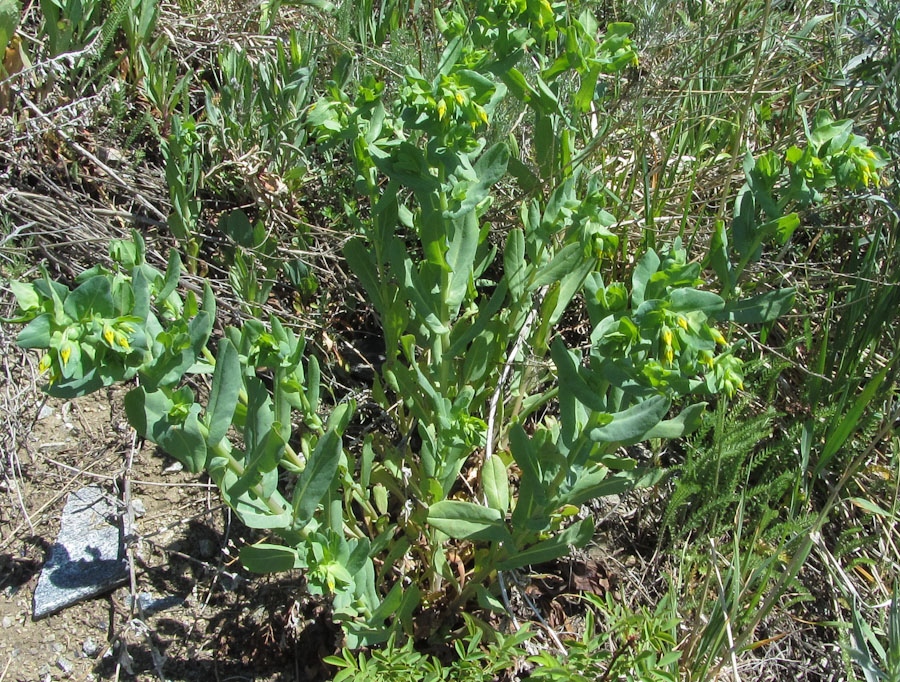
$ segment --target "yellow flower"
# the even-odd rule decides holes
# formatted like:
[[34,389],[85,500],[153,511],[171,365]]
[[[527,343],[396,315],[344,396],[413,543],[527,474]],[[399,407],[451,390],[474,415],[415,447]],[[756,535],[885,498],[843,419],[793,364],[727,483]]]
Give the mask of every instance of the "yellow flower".
[[112,328],[108,325],[104,325],[103,334],[104,339],[106,340],[108,344],[113,345],[115,336],[114,337],[114,332]]
[[44,354],[41,359],[39,363],[39,371],[42,373],[51,367],[51,359],[48,354]]
[[465,103],[465,98],[462,92],[457,91],[455,94],[455,98],[458,104],[460,105],[464,105]]
[[129,351],[130,347],[127,337],[122,334],[117,334],[115,338],[116,338],[116,343],[121,347]]
[[714,341],[722,345],[727,345],[727,342],[720,332],[716,329],[710,326],[710,333]]
[[483,107],[476,105],[475,109],[479,117],[483,122],[483,123],[488,124],[488,117]]
[[62,360],[64,366],[66,365],[71,355],[71,348],[68,344],[61,349],[59,353]]
[[688,323],[685,317],[680,315],[679,315],[677,319],[677,323],[683,330],[688,331]]
[[674,360],[674,354],[673,350],[670,346],[666,348],[664,356],[667,365],[672,365]]
[[662,338],[664,343],[667,348],[671,348],[673,337],[672,331],[668,327],[664,327],[662,331]]
[[445,100],[441,99],[437,105],[437,110],[440,121],[445,118],[447,110],[447,106]]

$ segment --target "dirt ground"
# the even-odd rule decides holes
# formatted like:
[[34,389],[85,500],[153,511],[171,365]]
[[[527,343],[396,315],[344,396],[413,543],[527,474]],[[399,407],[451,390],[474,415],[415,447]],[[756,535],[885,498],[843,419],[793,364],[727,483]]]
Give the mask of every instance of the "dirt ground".
[[[313,680],[328,677],[320,658],[335,651],[336,631],[326,620],[321,605],[304,601],[298,575],[279,576],[276,581],[245,574],[236,559],[237,550],[247,539],[245,529],[232,526],[228,510],[221,505],[218,494],[202,477],[189,474],[148,444],[134,443],[122,409],[123,389],[112,389],[69,402],[47,397],[38,389],[37,358],[14,347],[15,325],[1,325],[0,446],[2,450],[0,495],[0,681],[129,679],[144,680]],[[59,529],[60,515],[69,492],[94,484],[124,502],[129,496],[136,516],[130,556],[131,581],[101,597],[82,602],[35,622],[32,618],[32,595]]]

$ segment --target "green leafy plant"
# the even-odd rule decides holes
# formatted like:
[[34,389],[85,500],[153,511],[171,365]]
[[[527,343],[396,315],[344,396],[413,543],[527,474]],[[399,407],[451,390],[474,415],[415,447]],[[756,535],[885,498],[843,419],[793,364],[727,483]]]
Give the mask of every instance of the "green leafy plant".
[[[255,573],[303,569],[311,593],[329,595],[350,647],[387,641],[393,632],[415,633],[421,613],[454,614],[472,600],[499,611],[496,575],[561,557],[593,536],[592,519],[574,519],[582,503],[657,481],[662,471],[625,455],[622,448],[648,439],[681,437],[696,427],[708,396],[742,388],[741,363],[717,326],[723,320],[773,319],[767,300],[747,302],[705,291],[700,264],[691,261],[679,240],[670,249],[646,249],[625,281],[604,277],[604,264],[615,258],[621,245],[601,187],[588,174],[573,126],[598,91],[600,73],[616,74],[635,60],[626,25],[613,24],[598,42],[588,13],[576,21],[548,5],[483,3],[470,31],[452,14],[441,21],[449,41],[432,75],[408,66],[394,105],[385,99],[386,85],[367,74],[352,88],[341,74],[295,126],[309,76],[296,49],[280,56],[258,92],[245,54],[230,52],[223,63],[239,84],[219,100],[209,92],[206,116],[234,137],[246,131],[292,158],[291,140],[312,139],[323,149],[349,154],[355,168],[355,185],[369,211],[350,215],[359,231],[343,251],[381,323],[386,357],[372,395],[393,418],[399,441],[371,432],[356,448],[344,447],[343,436],[356,408],[351,400],[326,409],[318,360],[304,357],[305,343],[277,317],[227,329],[214,355],[207,347],[216,306],[208,287],[201,301],[175,294],[182,264],[174,255],[164,276],[147,269],[139,236],[132,246],[116,243],[117,270],[92,269],[83,275],[85,291],[120,292],[67,314],[65,300],[86,298],[50,282],[18,286],[25,327],[19,344],[48,349],[53,391],[79,395],[115,380],[140,379],[126,399],[126,412],[136,430],[196,472],[206,470],[243,523],[271,536],[240,551],[243,564]],[[191,117],[174,115],[164,149],[172,208],[169,224],[195,271],[199,247],[200,127]],[[222,229],[249,257],[260,256],[267,280],[274,243],[240,211],[223,217]],[[497,128],[497,113],[509,96],[533,116],[536,157],[523,155]],[[490,239],[492,224],[499,220],[496,185],[509,173],[535,194],[522,199],[502,249]],[[252,306],[264,300],[255,269],[236,248],[231,281]],[[589,327],[575,344],[558,331],[561,320],[576,303],[588,312]],[[187,372],[213,375],[205,402],[183,379]],[[64,344],[89,322],[97,328],[75,352]],[[132,353],[98,353],[96,335]],[[518,70],[529,49],[539,55],[539,70]],[[451,626],[451,618],[429,618],[426,635]],[[587,90],[568,94],[565,75],[578,75]],[[123,345],[108,318],[132,325]],[[243,110],[270,112],[261,120]]]
[[413,640],[409,639],[402,645],[398,645],[393,635],[381,650],[356,654],[345,648],[340,656],[329,656],[324,661],[340,669],[334,677],[335,682],[373,680],[388,682],[426,682],[442,680],[452,680],[462,682],[487,682],[497,679],[498,675],[515,668],[518,661],[524,660],[526,654],[522,646],[533,635],[526,627],[509,636],[493,631],[486,636],[483,624],[478,624],[470,615],[464,614],[465,632],[454,643],[455,660],[447,666],[438,657],[425,655],[415,650]]
[[191,272],[196,272],[198,256],[201,244],[198,224],[201,206],[199,191],[203,179],[200,137],[197,133],[195,120],[190,116],[171,115],[171,131],[162,148],[166,163],[165,170],[172,207],[167,223],[173,235],[179,242],[186,253],[188,268]]
[[303,112],[311,99],[315,62],[311,56],[315,54],[316,40],[313,33],[304,37],[296,30],[290,33],[286,42],[277,41],[273,50],[251,56],[245,49],[230,47],[219,52],[215,83],[204,83],[205,101],[205,120],[201,128],[207,144],[206,154],[217,160],[208,173],[212,182],[226,186],[236,177],[251,190],[259,203],[285,201],[290,193],[297,190],[306,173],[306,130]]
[[565,641],[565,656],[559,656],[555,651],[547,650],[529,659],[535,666],[528,679],[551,682],[598,680],[678,681],[677,663],[681,655],[675,648],[674,630],[679,621],[666,617],[667,604],[663,601],[653,614],[643,609],[632,614],[608,595],[604,598],[589,593],[582,596],[588,603],[585,618],[584,632],[579,639]]
[[78,50],[92,41],[99,33],[103,18],[103,3],[92,0],[42,0],[40,5],[43,16],[42,31],[46,36],[50,55],[55,56],[68,51]]

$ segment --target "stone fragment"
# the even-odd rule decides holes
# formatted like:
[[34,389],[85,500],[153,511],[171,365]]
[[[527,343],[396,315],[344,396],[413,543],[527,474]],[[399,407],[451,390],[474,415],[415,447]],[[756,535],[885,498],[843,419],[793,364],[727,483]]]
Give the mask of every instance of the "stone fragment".
[[59,657],[56,662],[58,667],[64,674],[68,675],[72,674],[73,666],[67,659],[63,657]]
[[124,530],[115,505],[106,492],[97,486],[89,486],[69,494],[62,515],[60,531],[50,557],[43,567],[34,595],[33,606],[33,619],[37,620],[78,602],[106,592],[127,581],[129,575],[124,546]]
[[86,658],[94,658],[100,651],[100,647],[94,639],[89,637],[82,644],[82,652]]
[[140,518],[146,514],[146,508],[142,500],[137,498],[133,498],[131,502],[132,509],[136,517]]

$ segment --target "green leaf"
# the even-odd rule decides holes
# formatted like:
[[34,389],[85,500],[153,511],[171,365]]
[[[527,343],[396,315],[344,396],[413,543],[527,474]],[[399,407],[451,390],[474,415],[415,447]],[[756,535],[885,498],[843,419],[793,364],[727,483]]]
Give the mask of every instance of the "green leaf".
[[[19,22],[20,16],[20,8],[18,0],[0,0],[0,55],[4,54],[7,47],[14,34]],[[1,65],[0,72],[6,75]]]
[[134,300],[130,314],[145,322],[150,314],[150,290],[149,283],[144,273],[143,268],[135,267],[133,271],[132,280],[132,288]]
[[244,441],[248,455],[255,450],[260,447],[270,430],[274,421],[274,410],[271,398],[264,384],[259,378],[254,376],[246,379],[247,405],[247,411],[244,428]]
[[239,394],[242,387],[241,369],[237,349],[228,339],[223,338],[220,342],[216,362],[216,366],[206,411],[208,431],[208,445],[215,446],[222,440],[231,424],[239,398]]
[[37,348],[45,348],[49,347],[51,338],[51,316],[48,312],[31,320],[17,335],[16,342],[19,347],[24,349]]
[[847,499],[853,505],[858,507],[871,514],[890,519],[893,518],[893,514],[868,499],[856,497],[852,497]]
[[148,391],[142,386],[129,392],[125,398],[125,407],[129,422],[138,433],[160,446],[163,450],[183,464],[192,473],[199,473],[205,467],[207,456],[206,441],[201,431],[198,415],[201,406],[195,403],[190,406],[188,416],[180,423],[173,421],[169,415],[175,404],[162,390]]
[[297,550],[288,547],[266,543],[260,543],[253,545],[246,545],[240,549],[240,561],[248,571],[261,574],[289,571],[294,568],[297,558]]
[[238,244],[244,247],[251,248],[261,246],[254,243],[254,239],[253,226],[245,212],[237,208],[228,214],[221,217],[218,224],[219,229]]
[[414,268],[413,262],[407,257],[403,257],[398,265],[399,254],[392,254],[392,265],[395,269],[395,273],[401,277],[404,283],[404,291],[413,304],[414,309],[424,325],[436,334],[445,334],[450,331],[441,321],[438,316],[432,298],[433,296],[429,287],[424,286]]
[[540,186],[540,180],[534,173],[531,168],[517,158],[510,158],[508,165],[508,172],[515,178],[523,192],[528,193],[535,192]]
[[64,302],[64,312],[74,320],[85,320],[97,315],[104,318],[110,318],[115,316],[115,309],[111,292],[110,282],[105,276],[99,275],[87,280],[70,293]]
[[540,268],[528,288],[530,292],[545,285],[552,284],[558,281],[566,274],[576,267],[583,256],[581,244],[571,243],[559,250],[549,263]]
[[729,244],[724,222],[720,220],[716,225],[715,230],[711,238],[709,250],[703,264],[712,268],[718,277],[723,289],[731,291],[735,284],[732,265],[729,258]]
[[40,308],[40,297],[34,285],[14,280],[9,282],[10,288],[16,299],[17,304],[22,311],[27,311]]
[[171,249],[164,280],[161,288],[157,293],[156,301],[162,301],[168,298],[175,290],[178,284],[182,270],[182,264],[178,250]]
[[619,443],[628,444],[640,441],[662,420],[669,408],[670,401],[667,397],[659,395],[645,400],[625,410],[612,415],[612,421],[604,426],[592,429],[589,435],[591,439],[596,442]]
[[298,479],[293,495],[293,513],[295,523],[300,526],[305,525],[312,517],[319,503],[331,485],[336,474],[342,450],[341,438],[332,430],[328,430],[319,440],[313,452],[306,463],[306,467]]
[[788,313],[791,309],[795,300],[796,289],[792,287],[768,292],[736,301],[729,302],[724,309],[724,315],[716,315],[718,317],[742,324],[761,324],[771,322]]
[[173,425],[162,434],[157,442],[169,454],[183,463],[191,473],[198,473],[203,470],[207,457],[207,451],[206,442],[202,434],[197,413],[199,412],[200,406],[195,404],[187,419],[180,425]]
[[516,228],[511,230],[508,235],[503,257],[504,263],[504,273],[510,294],[514,300],[519,300],[525,291],[527,272],[525,257],[525,237],[521,229]]
[[344,255],[351,269],[359,279],[376,311],[383,317],[386,309],[378,276],[375,266],[373,252],[366,248],[361,239],[355,238],[348,241],[344,247]]
[[482,469],[482,483],[489,506],[505,514],[509,508],[509,485],[506,467],[498,455],[492,455],[485,462]]
[[255,485],[259,484],[262,496],[267,497],[273,494],[277,485],[277,468],[284,450],[285,442],[280,433],[281,427],[279,423],[273,422],[270,429],[256,446],[246,454],[247,463],[243,475],[223,492],[230,500],[236,500],[240,498]]
[[763,243],[768,239],[774,236],[776,244],[780,246],[786,243],[800,224],[798,213],[791,213],[765,223],[758,228],[758,237],[759,243]]
[[678,416],[672,419],[661,421],[649,431],[645,434],[644,438],[663,438],[670,439],[679,438],[692,432],[698,428],[707,403],[701,402],[689,406],[683,409]]
[[864,411],[870,404],[876,392],[894,363],[890,362],[876,376],[869,380],[851,408],[843,417],[838,425],[828,435],[821,455],[813,473],[813,478],[817,477],[824,469],[850,436],[859,427],[859,421]]
[[311,355],[308,362],[307,373],[307,378],[306,395],[309,406],[310,413],[315,414],[318,409],[319,403],[321,374],[319,364],[315,355]]
[[700,290],[688,287],[671,290],[669,297],[671,304],[671,309],[675,312],[683,312],[702,311],[708,314],[712,314],[723,309],[725,302],[720,296],[712,292]]
[[505,143],[498,143],[485,151],[475,164],[473,169],[478,181],[469,187],[458,209],[446,217],[457,218],[475,209],[488,195],[491,187],[502,178],[506,171],[509,158],[509,151]]
[[596,267],[597,260],[593,256],[585,258],[582,254],[582,261],[560,279],[560,283],[553,308],[546,322],[541,323],[553,327],[559,321],[572,299],[581,291],[588,276]]
[[529,565],[535,565],[554,560],[567,554],[572,546],[581,547],[591,540],[594,529],[593,520],[589,517],[579,522],[574,524],[559,534],[516,553],[511,557],[497,564],[497,570],[510,570]]
[[466,295],[473,272],[473,267],[479,239],[478,221],[474,211],[470,211],[457,219],[453,219],[454,233],[445,257],[451,272],[445,296],[445,302],[451,316],[455,316]]
[[521,425],[515,422],[509,432],[511,454],[521,470],[523,483],[539,487],[542,479],[539,462],[536,454],[534,445]]
[[644,302],[646,288],[651,278],[659,269],[660,265],[660,261],[659,257],[653,249],[649,249],[635,268],[632,277],[632,306],[636,309]]
[[558,503],[579,506],[591,500],[615,494],[620,494],[638,487],[653,485],[665,474],[664,470],[658,467],[651,469],[635,469],[610,476],[604,466],[585,474],[579,474],[573,485],[559,496]]
[[571,353],[565,346],[561,338],[557,337],[553,342],[551,348],[551,357],[557,368],[560,390],[569,393],[582,404],[595,412],[605,412],[606,406],[603,397],[590,387],[582,376]]
[[468,502],[456,500],[444,500],[434,504],[429,508],[427,520],[429,524],[453,538],[502,542],[510,542],[511,538],[503,520],[503,514],[496,509]]

